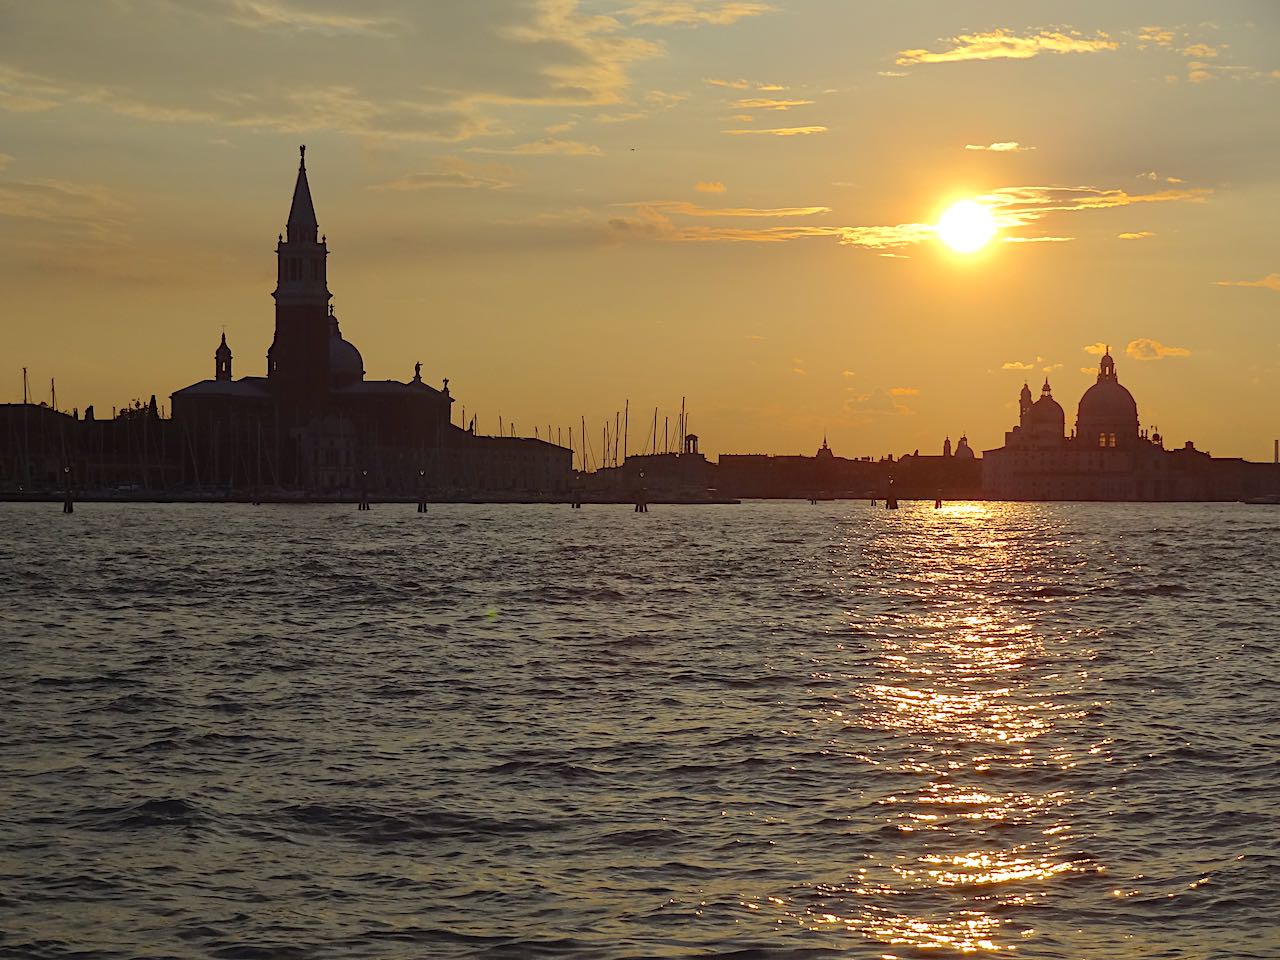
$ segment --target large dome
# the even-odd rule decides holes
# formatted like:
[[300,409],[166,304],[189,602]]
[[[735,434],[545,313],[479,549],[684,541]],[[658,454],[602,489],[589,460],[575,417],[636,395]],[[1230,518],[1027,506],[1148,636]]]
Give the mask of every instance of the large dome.
[[1138,417],[1136,402],[1131,393],[1115,380],[1101,380],[1088,389],[1080,400],[1077,419],[1081,422],[1110,421],[1133,421],[1136,426]]
[[1077,436],[1089,444],[1097,443],[1102,446],[1115,446],[1137,438],[1139,428],[1137,406],[1132,394],[1118,382],[1114,362],[1108,351],[1101,359],[1097,382],[1084,393],[1078,406]]

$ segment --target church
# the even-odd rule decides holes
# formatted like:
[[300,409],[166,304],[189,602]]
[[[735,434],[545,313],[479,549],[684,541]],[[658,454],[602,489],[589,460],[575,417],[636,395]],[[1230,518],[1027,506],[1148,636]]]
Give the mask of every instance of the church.
[[180,438],[185,481],[192,486],[221,490],[273,488],[322,495],[367,492],[389,495],[501,493],[535,495],[556,495],[568,490],[572,473],[572,452],[539,439],[479,436],[452,423],[452,398],[447,378],[438,387],[423,381],[420,362],[409,381],[367,379],[361,352],[341,331],[328,285],[328,243],[319,230],[302,149],[286,229],[278,238],[274,337],[266,356],[265,376],[234,376],[232,350],[224,333],[214,353],[213,377],[178,390],[171,397],[173,428]]
[[1160,433],[1140,428],[1137,404],[1129,390],[1120,383],[1109,347],[1100,360],[1096,382],[1080,397],[1074,432],[1066,436],[1064,409],[1054,398],[1047,378],[1036,399],[1026,383],[1019,398],[1020,422],[1005,434],[1005,446],[982,453],[982,492],[989,499],[1025,500],[1144,501],[1239,500],[1273,494],[1280,490],[1280,465],[1248,462],[1234,458],[1214,458],[1188,441],[1182,448],[1166,449]]

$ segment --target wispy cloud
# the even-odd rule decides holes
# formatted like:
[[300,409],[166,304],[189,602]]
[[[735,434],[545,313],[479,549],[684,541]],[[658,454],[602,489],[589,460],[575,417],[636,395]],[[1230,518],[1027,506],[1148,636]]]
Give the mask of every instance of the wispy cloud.
[[1143,240],[1157,235],[1152,231],[1145,231],[1127,232],[1118,233],[1117,238],[1124,240]]
[[1191,350],[1180,347],[1167,346],[1154,339],[1146,338],[1140,338],[1129,342],[1126,348],[1126,353],[1130,358],[1143,361],[1152,360],[1158,360],[1170,357],[1185,357],[1191,355]]
[[717,194],[726,192],[726,187],[724,183],[717,181],[700,181],[694,184],[694,189],[700,192]]
[[1007,141],[1005,142],[995,142],[988,145],[970,144],[966,144],[964,149],[970,151],[985,151],[1005,153],[1006,152],[1023,152],[1035,150],[1035,147],[1021,144],[1015,141]]
[[508,148],[472,148],[474,152],[496,154],[527,155],[596,156],[600,156],[604,153],[598,146],[578,141],[560,139],[553,137],[548,137]]
[[1117,188],[1101,188],[1090,186],[1051,186],[1016,186],[999,188],[977,199],[990,207],[994,218],[1000,227],[1008,229],[1028,226],[1052,213],[1106,209],[1143,203],[1182,202],[1204,202],[1213,192],[1206,188],[1174,189],[1144,194],[1132,194]]
[[757,16],[771,12],[774,8],[771,4],[760,2],[745,2],[741,0],[640,0],[624,8],[624,13],[633,23],[663,26],[729,25],[745,18]]
[[312,32],[332,36],[349,35],[390,36],[397,23],[392,18],[360,16],[306,10],[275,0],[231,0],[228,19],[236,25],[257,29],[273,29],[294,32]]
[[1084,352],[1091,355],[1102,356],[1108,351],[1108,345],[1099,341],[1092,344],[1087,345],[1083,347]]
[[1035,365],[1030,363],[1026,363],[1018,361],[1010,361],[1002,364],[1002,370],[1011,371],[1030,371],[1035,369]]
[[626,207],[641,208],[694,217],[769,218],[802,217],[830,213],[830,208],[823,206],[768,208],[707,208],[685,201],[644,201],[617,205]]
[[815,101],[806,99],[781,99],[759,98],[743,98],[735,101],[735,106],[744,109],[753,109],[785,111],[798,106],[812,105]]
[[909,65],[978,60],[1007,59],[1028,59],[1043,53],[1086,53],[1114,50],[1120,45],[1104,33],[1089,37],[1074,31],[1066,32],[1043,30],[1033,34],[1020,36],[1003,28],[983,33],[965,34],[945,39],[944,43],[951,44],[948,48],[936,51],[921,49],[899,51],[896,61],[897,65]]
[[785,137],[803,136],[827,132],[828,127],[820,125],[777,128],[735,129],[722,130],[722,134],[733,135],[767,135]]
[[703,80],[707,85],[736,90],[746,90],[753,89],[763,92],[780,92],[788,89],[783,85],[771,82],[763,82],[744,79],[725,79],[707,78]]
[[511,186],[513,182],[513,172],[510,167],[499,163],[477,164],[458,157],[440,157],[433,160],[433,170],[409,174],[393,180],[371,185],[370,189],[404,191],[447,188],[462,189],[501,189]]
[[1280,273],[1272,273],[1260,279],[1256,280],[1222,281],[1216,281],[1216,285],[1222,286],[1237,287],[1263,288],[1280,292]]
[[0,171],[4,170],[14,159],[12,155],[3,153],[0,153]]
[[131,214],[131,208],[115,193],[104,186],[51,179],[25,181],[0,181],[0,217],[37,222],[74,233],[77,238],[116,243],[122,239],[123,227]]
[[904,402],[903,397],[918,395],[919,391],[914,388],[904,387],[895,387],[891,388],[877,387],[867,392],[855,392],[849,387],[850,394],[845,403],[845,409],[852,414],[862,415],[863,420],[878,416],[911,416],[915,411]]

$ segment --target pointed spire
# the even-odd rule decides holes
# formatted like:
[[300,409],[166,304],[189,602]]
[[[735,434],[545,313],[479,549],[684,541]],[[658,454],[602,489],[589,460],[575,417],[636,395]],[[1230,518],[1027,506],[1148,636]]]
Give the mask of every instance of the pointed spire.
[[299,241],[315,243],[318,227],[305,167],[305,145],[300,147],[300,164],[287,223],[287,237],[290,242]]
[[1049,381],[1046,375],[1046,378],[1042,388],[1042,395],[1047,396],[1051,396],[1051,389]]

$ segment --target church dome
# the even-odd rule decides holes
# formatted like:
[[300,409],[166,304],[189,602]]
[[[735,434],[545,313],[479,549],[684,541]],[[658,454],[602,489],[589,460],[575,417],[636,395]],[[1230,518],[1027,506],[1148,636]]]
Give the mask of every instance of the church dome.
[[1112,421],[1133,421],[1136,427],[1138,418],[1136,402],[1131,393],[1115,380],[1101,380],[1089,388],[1081,398],[1078,410],[1078,418],[1079,422]]
[[1046,378],[1041,397],[1028,407],[1025,422],[1027,427],[1038,436],[1045,436],[1062,439],[1065,428],[1065,413],[1062,407],[1052,396],[1050,387]]
[[1117,379],[1113,360],[1108,352],[1101,360],[1097,382],[1084,393],[1078,406],[1077,435],[1092,440],[1094,434],[1113,434],[1126,437],[1136,437],[1138,432],[1138,415],[1136,403],[1132,395]]
[[341,336],[336,316],[330,312],[331,336],[329,342],[329,365],[332,383],[336,387],[344,386],[350,383],[362,381],[364,376],[363,358],[357,348]]

